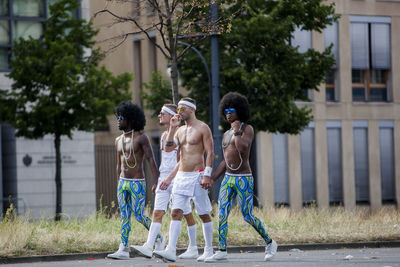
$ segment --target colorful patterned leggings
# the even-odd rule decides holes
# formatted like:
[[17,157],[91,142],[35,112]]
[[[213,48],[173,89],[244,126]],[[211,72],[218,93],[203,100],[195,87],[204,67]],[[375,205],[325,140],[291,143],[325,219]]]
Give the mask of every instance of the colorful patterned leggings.
[[150,229],[151,219],[144,215],[144,210],[145,206],[146,186],[146,181],[134,181],[124,180],[120,179],[118,185],[118,201],[120,209],[122,221],[121,226],[121,242],[127,247],[129,234],[131,230],[131,213],[133,212],[136,220],[142,224],[148,229]]
[[219,193],[219,210],[218,214],[219,218],[219,250],[226,250],[226,239],[228,231],[228,217],[236,197],[238,194],[238,200],[244,220],[254,228],[264,240],[266,244],[272,240],[268,235],[261,221],[253,215],[253,199],[254,191],[253,193],[254,182],[252,176],[234,176],[225,174],[223,181],[222,181]]

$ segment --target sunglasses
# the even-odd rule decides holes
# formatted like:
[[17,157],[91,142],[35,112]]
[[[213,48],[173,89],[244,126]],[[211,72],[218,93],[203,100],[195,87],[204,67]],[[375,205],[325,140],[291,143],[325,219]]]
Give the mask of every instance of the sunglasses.
[[119,115],[115,114],[115,115],[117,119],[117,120],[121,121],[124,120],[124,116]]
[[224,109],[224,115],[228,114],[229,111],[232,115],[233,114],[236,113],[236,109],[234,108],[226,108],[228,109]]
[[177,108],[177,112],[181,112],[185,111],[185,108],[183,107],[179,108]]

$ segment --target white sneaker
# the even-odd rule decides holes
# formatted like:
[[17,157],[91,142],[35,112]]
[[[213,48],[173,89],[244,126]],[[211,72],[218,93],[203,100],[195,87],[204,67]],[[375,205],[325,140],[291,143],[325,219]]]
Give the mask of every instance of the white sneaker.
[[142,246],[130,246],[130,247],[134,252],[140,256],[146,257],[147,258],[151,258],[153,254],[152,248],[147,245],[147,243],[146,243]]
[[160,251],[165,249],[166,242],[166,238],[162,235],[160,234],[158,238],[157,238],[155,242],[155,246],[154,250],[156,251]]
[[265,250],[265,254],[264,261],[268,261],[272,259],[275,255],[277,251],[278,246],[276,242],[273,239],[272,242],[268,244],[267,245]]
[[158,251],[154,251],[154,256],[163,260],[165,260],[175,262],[176,260],[176,249],[169,249],[168,247],[164,250]]
[[108,258],[117,259],[130,259],[129,253],[129,249],[125,245],[121,243],[119,246],[119,250],[114,253],[110,254],[107,255]]
[[199,255],[197,246],[189,246],[185,252],[178,256],[178,258],[183,259],[197,259]]
[[206,247],[204,248],[204,252],[199,258],[198,256],[197,261],[204,261],[205,259],[210,257],[213,256],[213,248],[211,247]]
[[227,260],[227,251],[222,251],[218,250],[217,252],[210,257],[207,258],[203,261],[206,262],[214,262]]

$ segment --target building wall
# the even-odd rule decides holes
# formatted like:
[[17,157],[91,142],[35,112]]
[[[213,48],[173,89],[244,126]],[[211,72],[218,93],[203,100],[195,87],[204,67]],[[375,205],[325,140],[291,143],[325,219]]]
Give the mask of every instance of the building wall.
[[[299,103],[299,105],[308,105],[313,109],[314,123],[314,136],[316,193],[315,202],[320,207],[325,207],[337,201],[330,199],[334,185],[329,179],[336,179],[337,184],[342,183],[339,190],[334,189],[340,193],[339,200],[345,207],[350,209],[355,207],[356,203],[363,203],[364,198],[374,211],[381,207],[388,194],[386,189],[386,196],[382,193],[383,187],[389,183],[395,185],[394,200],[399,203],[400,189],[399,124],[400,92],[399,53],[400,38],[398,34],[400,25],[400,1],[382,1],[368,0],[362,1],[346,0],[329,2],[335,2],[337,11],[341,16],[339,23],[339,53],[337,85],[338,89],[338,101],[332,102],[326,101],[324,84],[320,86],[320,92],[313,92],[313,100],[309,103]],[[354,102],[352,98],[352,68],[351,55],[350,20],[353,15],[391,17],[391,67],[390,91],[392,98],[387,102]],[[298,189],[302,187],[300,181],[307,177],[301,177],[301,168],[298,163],[311,158],[301,158],[301,137],[306,132],[302,132],[299,136],[287,136],[289,147],[280,146],[280,149],[287,149],[288,155],[287,159],[289,182],[289,205],[295,209],[299,209],[305,201]],[[274,206],[277,192],[271,192],[271,185],[279,181],[270,177],[273,171],[260,168],[257,175],[259,179],[269,181],[263,183],[263,192],[269,192],[260,196],[263,206]],[[270,149],[260,150],[258,156],[266,166],[280,167],[279,162],[271,156]],[[312,33],[313,48],[320,50],[324,48],[324,39],[322,33]],[[257,137],[260,146],[271,147],[272,134],[259,133]],[[329,165],[337,160],[341,169],[339,173]],[[333,158],[334,154],[329,154],[333,149],[337,149],[341,159]],[[393,147],[393,157],[381,159],[391,153]],[[389,176],[393,180],[381,182]],[[394,162],[387,165],[387,159]],[[341,147],[335,148],[333,142]]]

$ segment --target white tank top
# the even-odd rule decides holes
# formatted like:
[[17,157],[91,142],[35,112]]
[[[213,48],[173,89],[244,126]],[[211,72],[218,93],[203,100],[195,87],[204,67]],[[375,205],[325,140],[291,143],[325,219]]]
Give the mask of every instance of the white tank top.
[[160,174],[160,178],[159,181],[161,181],[165,179],[172,170],[173,170],[177,163],[177,153],[178,149],[176,147],[173,151],[169,152],[164,151],[162,147],[163,146],[164,138],[167,132],[166,131],[162,134],[160,142],[161,157],[161,161],[159,169]]

